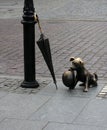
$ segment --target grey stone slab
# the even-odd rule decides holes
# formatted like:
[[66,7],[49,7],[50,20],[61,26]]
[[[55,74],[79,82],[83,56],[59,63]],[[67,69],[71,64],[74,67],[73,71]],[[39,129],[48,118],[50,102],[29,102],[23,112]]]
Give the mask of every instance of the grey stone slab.
[[89,91],[87,93],[83,92],[83,87],[78,85],[81,83],[80,82],[76,85],[75,89],[70,92],[71,91],[67,91],[72,94],[69,95],[76,97],[87,98],[91,98],[96,97],[99,92],[104,86],[104,84],[100,84],[99,82],[97,87],[96,87],[89,88]]
[[8,92],[4,92],[0,91],[0,99],[4,97],[8,94]]
[[102,99],[98,98],[99,99],[94,99],[89,102],[85,108],[80,114],[76,120],[74,122],[75,124],[90,125],[105,127],[107,127],[107,101],[106,99]]
[[1,124],[0,122],[0,130],[42,130],[42,129],[47,123],[48,122],[44,122],[40,121],[42,122],[37,121],[33,121],[23,120],[9,119],[5,119]]
[[38,120],[43,121],[41,120],[50,121],[62,122],[71,123],[76,117],[85,106],[88,101],[88,99],[81,98],[65,97],[67,98],[63,97],[59,97],[57,96],[55,97],[54,97],[50,100],[42,107],[39,110],[32,114],[32,116],[28,119],[33,120]]
[[48,96],[37,95],[36,93],[36,95],[30,94],[31,95],[17,94],[11,93],[9,94],[0,100],[0,115],[4,117],[11,118],[24,119],[28,118],[31,114],[38,110],[42,105],[50,99],[50,97]]
[[5,117],[2,113],[4,112],[0,113],[0,122],[2,122],[5,118]]
[[58,90],[56,90],[53,83],[51,83],[40,91],[39,94],[52,96],[65,97],[76,97],[87,98],[91,98],[96,97],[96,96],[99,92],[104,86],[104,83],[100,83],[100,81],[98,81],[98,86],[96,87],[90,88],[88,92],[87,93],[83,92],[83,87],[79,86],[80,83],[77,84],[75,88],[75,89],[70,91],[68,88],[69,87],[67,87],[63,84],[61,80],[58,80],[57,84],[58,88]]
[[53,82],[52,82],[49,84],[40,91],[39,90],[38,94],[45,95],[53,96],[57,94],[55,93],[58,93],[60,88],[59,89],[60,85],[59,87],[59,82],[57,82],[58,88],[58,90],[56,90],[56,88]]
[[49,123],[45,128],[44,130],[106,130],[107,128],[103,127],[92,126],[90,125],[91,126],[87,125],[79,125],[67,124],[53,123]]

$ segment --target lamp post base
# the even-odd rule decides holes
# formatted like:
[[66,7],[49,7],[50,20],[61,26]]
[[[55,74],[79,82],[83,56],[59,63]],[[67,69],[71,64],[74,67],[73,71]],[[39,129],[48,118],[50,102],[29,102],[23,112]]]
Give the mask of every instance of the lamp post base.
[[36,81],[31,82],[23,81],[21,85],[22,88],[38,88],[39,86],[38,82]]

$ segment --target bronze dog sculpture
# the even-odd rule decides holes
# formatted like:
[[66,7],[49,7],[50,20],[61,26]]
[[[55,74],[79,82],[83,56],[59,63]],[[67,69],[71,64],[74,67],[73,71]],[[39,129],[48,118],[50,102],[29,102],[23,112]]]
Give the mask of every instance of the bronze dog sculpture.
[[85,67],[84,64],[83,60],[81,58],[77,58],[71,57],[70,60],[72,63],[71,69],[75,70],[77,72],[76,79],[76,84],[79,80],[80,81],[83,83],[79,85],[83,86],[84,86],[84,87],[83,91],[86,92],[88,92],[88,90],[90,87],[94,87],[98,85],[97,84],[98,77],[96,73],[91,74]]

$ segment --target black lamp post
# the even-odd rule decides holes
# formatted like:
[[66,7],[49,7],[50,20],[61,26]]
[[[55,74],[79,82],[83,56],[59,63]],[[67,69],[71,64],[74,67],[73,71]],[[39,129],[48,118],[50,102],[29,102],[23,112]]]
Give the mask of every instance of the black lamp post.
[[35,79],[35,24],[36,22],[34,16],[35,9],[34,8],[33,0],[26,0],[24,1],[23,16],[23,20],[20,22],[24,25],[23,26],[24,44],[23,42],[24,46],[24,80],[21,85],[21,87],[28,88],[37,88],[39,85],[37,81]]

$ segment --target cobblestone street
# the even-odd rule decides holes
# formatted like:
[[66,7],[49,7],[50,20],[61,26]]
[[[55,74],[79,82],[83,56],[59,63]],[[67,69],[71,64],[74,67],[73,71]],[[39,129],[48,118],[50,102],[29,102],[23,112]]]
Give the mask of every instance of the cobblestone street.
[[[55,72],[58,78],[61,78],[63,72],[70,67],[70,65],[69,58],[72,56],[77,57],[81,57],[85,62],[88,69],[93,72],[97,72],[100,79],[101,78],[106,79],[107,77],[107,67],[106,63],[107,59],[107,52],[106,54],[107,48],[107,23],[105,22],[100,22],[78,21],[63,21],[55,20],[53,21],[50,20],[46,21],[41,21],[45,35],[49,38],[51,46],[53,62],[54,64]],[[0,35],[1,39],[0,44],[0,74],[7,75],[17,75],[22,76],[23,74],[23,41],[22,26],[20,22],[20,20],[15,20],[12,19],[8,20],[1,20],[0,23]],[[46,76],[50,77],[49,76],[49,71],[47,71],[47,67],[45,63],[37,46],[36,47],[36,73],[37,77]],[[39,32],[37,24],[36,26],[36,40],[40,39],[39,38]]]

